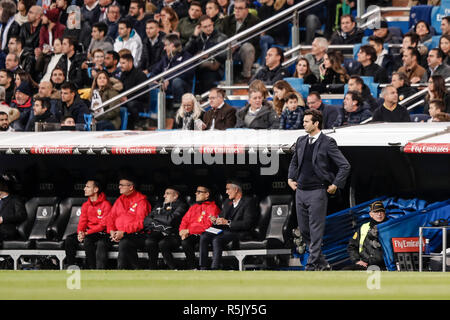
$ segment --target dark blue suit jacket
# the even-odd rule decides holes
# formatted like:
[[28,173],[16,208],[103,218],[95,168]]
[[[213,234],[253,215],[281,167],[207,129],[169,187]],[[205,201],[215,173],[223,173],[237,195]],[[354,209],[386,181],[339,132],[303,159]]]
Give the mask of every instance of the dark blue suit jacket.
[[[338,148],[335,140],[321,133],[314,145],[312,161],[315,175],[329,185],[333,184],[340,188],[344,188],[346,180],[350,172],[350,164]],[[294,154],[289,167],[288,178],[297,181],[300,173],[300,169],[303,161],[304,150],[308,141],[308,135],[298,137],[296,144]],[[333,164],[338,168],[337,173],[334,172]]]

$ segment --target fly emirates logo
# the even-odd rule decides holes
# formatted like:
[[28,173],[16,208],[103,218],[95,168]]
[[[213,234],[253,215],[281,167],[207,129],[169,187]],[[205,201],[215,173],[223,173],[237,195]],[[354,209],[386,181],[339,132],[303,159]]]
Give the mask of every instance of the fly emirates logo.
[[392,238],[393,248],[394,248],[394,252],[419,252],[419,238],[417,237],[412,237],[408,238]]

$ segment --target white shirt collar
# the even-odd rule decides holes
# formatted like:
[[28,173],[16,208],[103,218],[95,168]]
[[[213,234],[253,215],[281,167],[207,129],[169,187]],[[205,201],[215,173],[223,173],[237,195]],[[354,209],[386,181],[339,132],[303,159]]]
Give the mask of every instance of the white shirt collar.
[[308,138],[313,138],[311,143],[313,143],[320,137],[321,131],[318,132],[318,133],[312,136],[310,135],[308,135]]

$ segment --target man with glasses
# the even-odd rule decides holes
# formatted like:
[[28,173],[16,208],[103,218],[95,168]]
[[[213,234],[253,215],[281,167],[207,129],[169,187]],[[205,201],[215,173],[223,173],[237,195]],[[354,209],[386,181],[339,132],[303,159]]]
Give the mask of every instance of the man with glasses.
[[218,217],[220,210],[214,201],[210,199],[212,194],[210,187],[203,185],[199,185],[196,190],[195,194],[196,198],[196,203],[192,205],[182,219],[179,229],[179,235],[182,241],[181,242],[186,258],[187,269],[196,269],[195,252],[195,246],[199,241],[200,235],[207,229],[212,226],[212,220]]
[[225,96],[225,90],[218,88],[214,88],[210,90],[209,96],[209,100],[211,109],[206,112],[203,117],[203,121],[206,125],[205,130],[224,130],[228,128],[234,128],[236,123],[236,109],[224,102]]
[[119,187],[120,197],[115,201],[107,220],[107,231],[110,235],[111,241],[119,243],[118,264],[118,269],[138,269],[138,259],[137,250],[145,247],[145,235],[143,232],[143,223],[145,218],[151,210],[151,206],[147,199],[147,197],[135,189],[135,178],[128,176],[123,176],[119,182]]
[[[249,13],[248,5],[246,0],[236,0],[234,4],[234,14],[225,17],[223,23],[223,31],[229,38],[254,26],[260,22],[259,18]],[[243,69],[241,75],[242,81],[248,83],[251,77],[252,67],[259,48],[259,37],[254,37],[241,45],[233,47],[234,59],[242,61],[243,65]]]
[[323,129],[330,129],[336,127],[340,125],[339,120],[339,108],[336,106],[327,105],[322,103],[321,97],[318,92],[312,91],[314,92],[310,92],[307,98],[307,106],[311,109],[318,110],[322,112],[323,120]]

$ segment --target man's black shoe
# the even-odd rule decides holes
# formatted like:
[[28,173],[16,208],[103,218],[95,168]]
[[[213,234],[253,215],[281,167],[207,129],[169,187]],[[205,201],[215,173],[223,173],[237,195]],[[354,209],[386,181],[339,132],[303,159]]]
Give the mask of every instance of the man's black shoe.
[[316,269],[316,270],[321,271],[331,271],[332,269],[330,265],[329,264],[325,264],[323,265],[319,265]]
[[304,270],[307,271],[316,271],[316,266],[312,264],[308,264],[306,265]]

